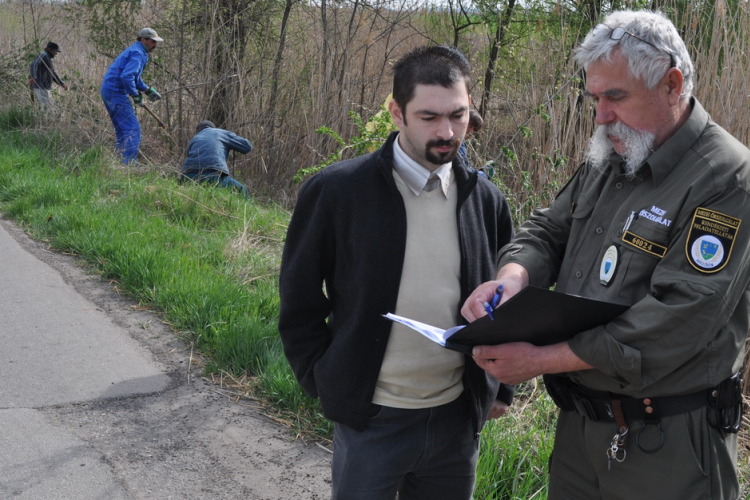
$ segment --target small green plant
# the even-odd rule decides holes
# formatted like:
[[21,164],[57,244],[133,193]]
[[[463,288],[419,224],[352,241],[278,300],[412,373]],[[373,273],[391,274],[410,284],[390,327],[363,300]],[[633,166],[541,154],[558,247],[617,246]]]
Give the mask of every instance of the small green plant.
[[0,131],[6,131],[20,129],[33,126],[36,122],[36,116],[32,108],[24,107],[11,107],[0,114]]
[[392,97],[389,95],[385,102],[376,114],[374,114],[367,123],[356,111],[350,111],[349,116],[353,121],[359,134],[346,141],[337,133],[325,125],[317,129],[315,133],[326,135],[334,139],[339,146],[337,150],[330,154],[320,163],[312,167],[300,169],[294,177],[295,182],[300,182],[306,177],[318,172],[326,167],[347,157],[354,157],[364,154],[373,152],[379,148],[391,132],[397,129],[387,108]]

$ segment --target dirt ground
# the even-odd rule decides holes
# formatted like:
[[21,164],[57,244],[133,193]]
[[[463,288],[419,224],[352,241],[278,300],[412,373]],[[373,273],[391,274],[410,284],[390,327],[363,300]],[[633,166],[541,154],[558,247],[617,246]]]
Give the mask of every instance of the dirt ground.
[[18,228],[4,221],[3,225],[26,250],[62,274],[64,281],[103,311],[151,353],[156,361],[164,365],[171,380],[170,387],[159,393],[125,398],[99,399],[77,404],[47,407],[40,410],[56,425],[72,433],[101,455],[103,460],[132,499],[171,499],[320,500],[330,497],[330,452],[319,445],[295,439],[291,432],[264,415],[264,410],[246,399],[239,401],[223,388],[204,379],[189,346],[182,342],[157,316],[117,293],[116,284],[108,283],[87,272],[76,258],[47,250],[44,244],[31,240]]

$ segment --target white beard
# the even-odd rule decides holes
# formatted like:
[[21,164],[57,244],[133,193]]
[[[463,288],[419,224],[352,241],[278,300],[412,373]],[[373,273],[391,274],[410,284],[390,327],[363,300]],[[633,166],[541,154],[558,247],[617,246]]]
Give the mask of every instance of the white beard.
[[625,175],[630,179],[634,178],[640,168],[652,153],[656,134],[631,128],[620,122],[607,125],[599,125],[590,140],[584,158],[596,169],[602,169],[607,163],[611,155],[615,153],[614,146],[608,135],[612,135],[618,137],[626,147],[622,156],[625,161]]

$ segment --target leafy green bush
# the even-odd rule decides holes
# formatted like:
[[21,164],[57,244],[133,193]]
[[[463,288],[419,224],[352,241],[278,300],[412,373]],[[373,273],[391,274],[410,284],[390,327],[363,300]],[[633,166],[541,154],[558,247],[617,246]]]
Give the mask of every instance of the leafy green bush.
[[318,172],[324,168],[343,159],[350,158],[373,152],[379,148],[391,132],[395,131],[396,127],[391,118],[390,113],[387,108],[391,98],[390,94],[377,113],[367,122],[356,112],[350,111],[349,116],[353,121],[359,133],[346,142],[337,132],[325,126],[317,128],[316,133],[326,135],[332,138],[339,144],[339,148],[328,156],[320,163],[312,167],[300,169],[294,177],[294,182],[300,182],[306,177]]

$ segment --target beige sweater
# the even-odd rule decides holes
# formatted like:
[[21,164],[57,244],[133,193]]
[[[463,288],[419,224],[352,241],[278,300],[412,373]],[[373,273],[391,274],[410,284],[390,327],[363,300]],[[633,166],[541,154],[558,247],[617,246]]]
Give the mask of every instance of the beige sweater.
[[[447,200],[440,188],[415,196],[395,171],[394,178],[405,203],[407,218],[406,250],[397,304],[394,313],[445,329],[459,324],[460,278],[460,254],[456,212],[457,195],[455,185],[450,186]],[[464,368],[464,355],[444,348],[407,327],[393,323],[373,400],[374,404],[402,408],[425,408],[446,404],[456,399],[463,391],[462,377]]]

